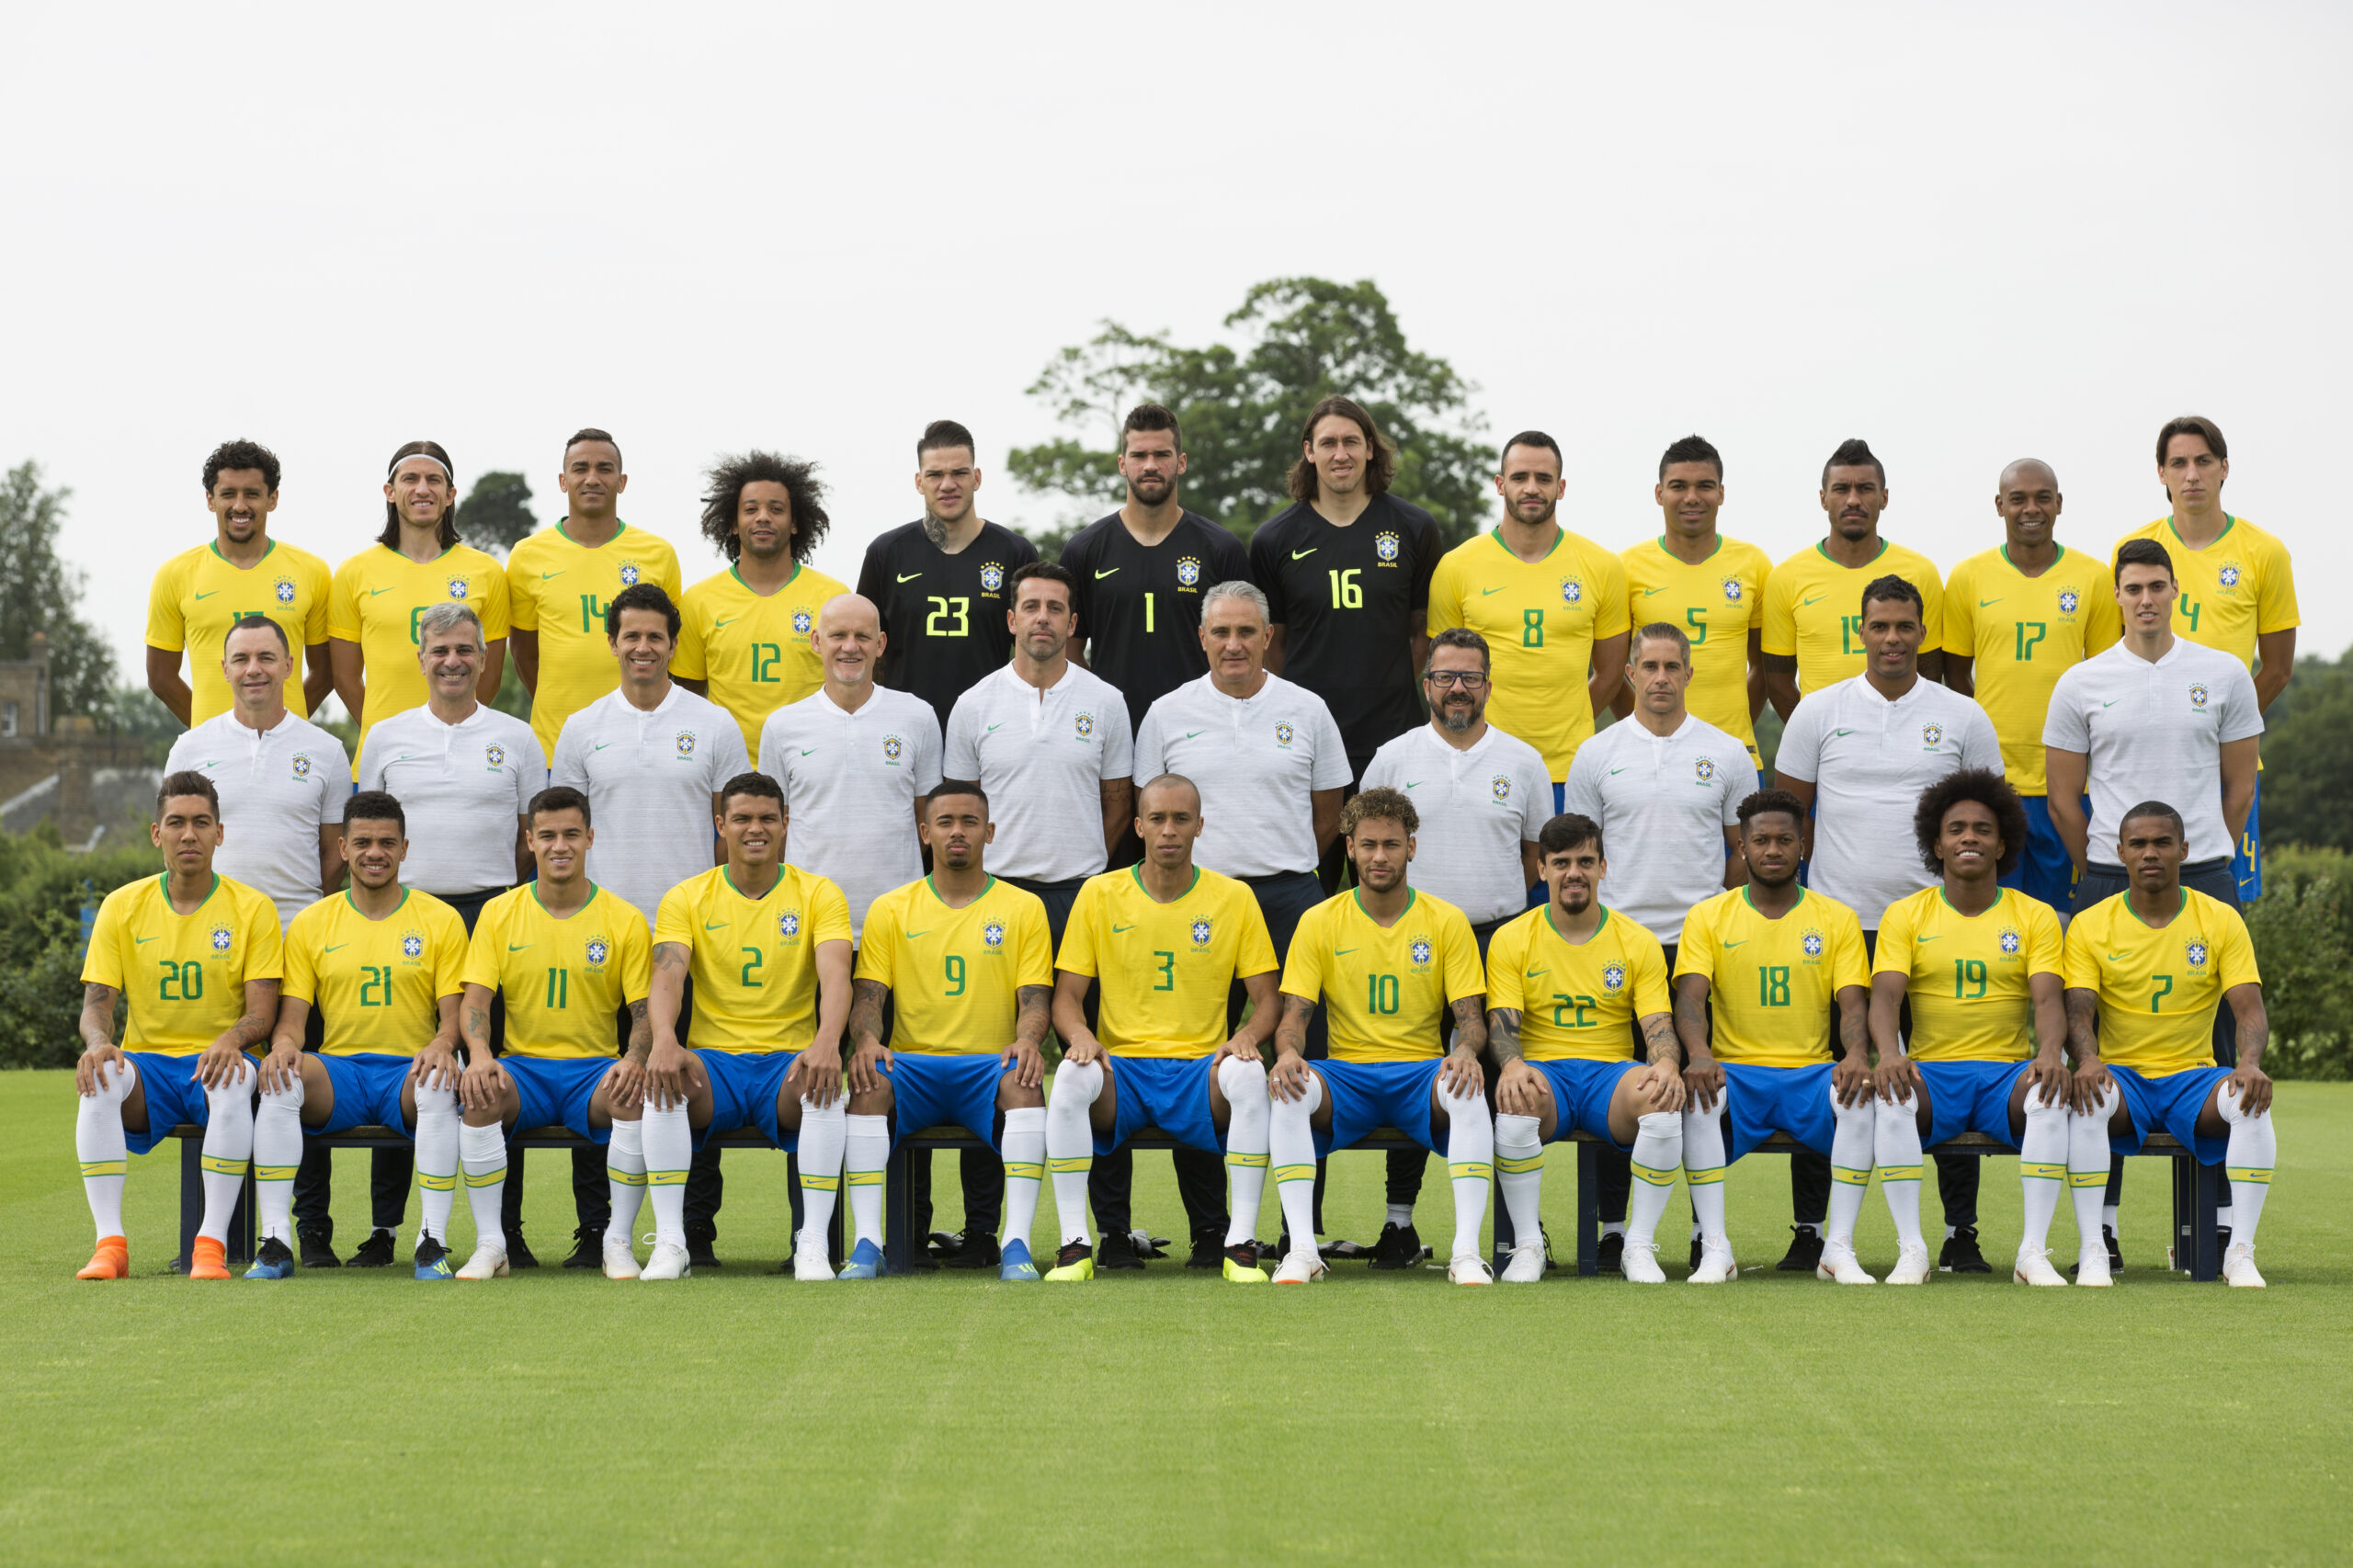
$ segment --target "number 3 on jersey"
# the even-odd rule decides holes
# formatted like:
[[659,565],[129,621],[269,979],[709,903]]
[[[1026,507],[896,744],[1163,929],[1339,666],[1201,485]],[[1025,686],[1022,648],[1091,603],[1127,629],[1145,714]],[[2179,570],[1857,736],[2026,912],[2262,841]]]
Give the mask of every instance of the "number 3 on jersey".
[[[926,635],[939,637],[962,637],[969,634],[969,597],[927,596],[927,602],[934,608],[926,621]],[[953,616],[952,625],[947,623],[947,618]]]

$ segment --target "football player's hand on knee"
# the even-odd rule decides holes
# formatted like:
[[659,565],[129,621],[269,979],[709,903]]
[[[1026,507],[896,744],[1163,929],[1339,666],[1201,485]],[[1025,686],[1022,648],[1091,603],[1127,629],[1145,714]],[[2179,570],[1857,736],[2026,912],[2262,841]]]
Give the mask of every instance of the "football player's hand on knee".
[[696,1085],[699,1062],[692,1052],[674,1039],[665,1041],[657,1040],[651,1048],[644,1068],[642,1094],[645,1102],[665,1110],[673,1104],[684,1104]]
[[125,1054],[119,1047],[109,1044],[86,1050],[77,1061],[75,1067],[75,1085],[77,1095],[86,1097],[97,1094],[108,1076],[119,1078],[127,1074],[128,1065]]
[[1245,1044],[1230,1037],[1213,1055],[1211,1064],[1212,1074],[1221,1071],[1224,1061],[1231,1058],[1250,1065],[1263,1065],[1263,1059],[1256,1043]]
[[1289,1103],[1301,1099],[1306,1093],[1311,1071],[1303,1058],[1294,1051],[1278,1051],[1276,1061],[1268,1074],[1268,1090],[1274,1098]]
[[2256,1066],[2249,1064],[2237,1067],[2225,1083],[2236,1091],[2242,1114],[2250,1118],[2261,1115],[2269,1108],[2273,1096],[2273,1081]]
[[407,1080],[413,1091],[417,1088],[447,1088],[454,1090],[458,1086],[462,1070],[451,1045],[438,1038],[421,1048],[413,1061]]
[[1683,1074],[1685,1087],[1702,1113],[1714,1112],[1723,1092],[1725,1080],[1722,1065],[1711,1056],[1688,1064]]
[[2030,1062],[2025,1076],[2026,1104],[2030,1107],[2037,1103],[2038,1093],[2043,1105],[2075,1107],[2075,1099],[2072,1077],[2061,1061],[2038,1057]]
[[1090,1033],[1065,1040],[1062,1061],[1067,1064],[1082,1065],[1103,1061],[1108,1053],[1097,1039]]
[[1851,1051],[1833,1066],[1832,1085],[1836,1103],[1842,1108],[1852,1108],[1860,1104],[1875,1091],[1874,1073],[1858,1052]]
[[895,1055],[889,1049],[877,1042],[870,1046],[861,1046],[852,1056],[847,1067],[850,1092],[855,1095],[871,1094],[887,1085],[885,1074]]
[[1645,1107],[1645,1113],[1661,1112],[1681,1112],[1687,1101],[1688,1092],[1682,1075],[1674,1065],[1662,1062],[1646,1065],[1638,1074],[1633,1091]]
[[1023,1090],[1036,1090],[1042,1085],[1044,1068],[1042,1052],[1036,1044],[1017,1039],[1001,1055],[1001,1064],[1012,1073],[1016,1085]]
[[2080,1063],[2071,1076],[2070,1108],[2078,1113],[2088,1115],[2097,1111],[2100,1103],[2114,1087],[2114,1080],[2103,1062],[2095,1057]]
[[1899,1104],[1907,1096],[1915,1096],[1921,1089],[1922,1081],[1916,1063],[1906,1054],[1890,1053],[1872,1074],[1873,1084],[1880,1098],[1891,1104]]
[[1541,1074],[1523,1059],[1514,1058],[1505,1063],[1498,1076],[1496,1094],[1497,1109],[1506,1114],[1540,1117],[1546,1097],[1545,1082]]
[[1438,1082],[1443,1093],[1459,1100],[1484,1096],[1484,1079],[1478,1053],[1459,1046],[1449,1051],[1439,1066]]
[[194,1075],[209,1090],[223,1087],[234,1083],[241,1074],[246,1061],[243,1051],[222,1040],[217,1040],[201,1052],[198,1060]]
[[800,1053],[787,1076],[788,1088],[820,1108],[829,1107],[844,1095],[843,1070],[837,1045],[813,1044]]
[[299,1045],[273,1040],[272,1047],[262,1062],[260,1071],[261,1089],[267,1093],[280,1093],[291,1088],[301,1081],[301,1052]]
[[468,1111],[494,1111],[500,1108],[511,1082],[495,1057],[484,1053],[479,1061],[470,1062],[459,1079],[460,1105]]

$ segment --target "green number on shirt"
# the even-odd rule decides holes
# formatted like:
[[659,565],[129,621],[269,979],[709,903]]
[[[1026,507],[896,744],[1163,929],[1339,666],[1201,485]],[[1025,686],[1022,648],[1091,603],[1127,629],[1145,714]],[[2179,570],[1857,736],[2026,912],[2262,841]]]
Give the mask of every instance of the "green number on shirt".
[[765,960],[764,950],[758,948],[746,946],[738,949],[745,957],[745,961],[740,968],[740,983],[746,988],[761,988],[764,982],[755,977],[754,971],[763,968]]
[[1687,625],[1690,630],[1689,642],[1694,647],[1702,644],[1707,641],[1708,629],[1705,619],[1705,608],[1696,607],[1687,609]]
[[1360,569],[1334,569],[1327,572],[1331,586],[1333,608],[1360,608],[1363,605],[1362,588],[1358,580]]
[[419,624],[422,615],[430,606],[418,606],[412,608],[410,629],[412,646],[421,645],[421,635]]
[[1368,977],[1368,1012],[1377,1015],[1395,1016],[1400,1010],[1400,983],[1394,974],[1371,974]]
[[389,966],[363,966],[361,970],[362,980],[359,1003],[361,1006],[385,1006],[391,1004],[392,973]]
[[604,600],[591,594],[579,595],[582,610],[582,622],[581,629],[584,633],[602,633],[606,628],[607,608]]
[[[1583,1028],[1594,1027],[1586,1016],[1587,1012],[1597,1008],[1597,1004],[1591,996],[1553,994],[1552,1019],[1554,1027]],[[1563,1016],[1574,1013],[1573,1018]]]
[[1523,611],[1523,647],[1540,648],[1544,645],[1544,609],[1540,607]]
[[1760,965],[1758,969],[1759,982],[1759,1005],[1763,1006],[1787,1006],[1790,1005],[1790,967]]
[[1841,617],[1842,654],[1852,654],[1862,651],[1859,642],[1861,627],[1861,615],[1858,614]]
[[[969,597],[929,596],[926,602],[935,607],[926,621],[926,635],[945,637],[963,637],[969,634]],[[953,627],[943,624],[943,619],[951,615],[955,618]]]
[[547,997],[545,1006],[551,1009],[568,1008],[568,968],[551,967],[547,970]]
[[2047,636],[2047,622],[2019,622],[2015,624],[2015,659],[2019,662],[2029,662],[2033,658],[2034,649]]
[[943,994],[949,998],[962,995],[965,987],[966,972],[965,961],[961,956],[950,954],[944,959],[944,971],[950,987]]
[[1174,953],[1169,951],[1155,951],[1154,956],[1157,961],[1162,979],[1151,988],[1156,991],[1173,991],[1173,971]]
[[203,976],[199,960],[188,960],[183,964],[164,959],[160,963],[164,971],[159,982],[159,1000],[192,1002],[200,1000],[203,995]]
[[1145,621],[1145,631],[1152,634],[1156,629],[1154,595],[1148,591],[1144,596]]
[[750,649],[752,670],[751,679],[755,682],[773,682],[779,679],[776,670],[781,656],[780,646],[775,643],[754,643]]
[[[1987,982],[1987,969],[1983,960],[1955,960],[1955,999],[1982,999],[1986,994]],[[1964,991],[1964,985],[1972,988]]]
[[2157,974],[2151,978],[2160,986],[2153,994],[2151,1001],[2151,1010],[2154,1015],[2161,1011],[2160,1001],[2170,994],[2174,985],[2174,977],[2169,974]]
[[2177,597],[2176,618],[2186,618],[2187,628],[2194,635],[2203,608],[2185,593]]

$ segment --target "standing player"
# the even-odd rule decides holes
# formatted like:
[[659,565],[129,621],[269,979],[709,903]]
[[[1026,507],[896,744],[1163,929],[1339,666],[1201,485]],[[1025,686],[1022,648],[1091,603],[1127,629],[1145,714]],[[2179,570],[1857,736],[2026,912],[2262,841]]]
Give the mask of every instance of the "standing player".
[[[1878,1100],[1867,1055],[1868,960],[1854,912],[1796,881],[1807,813],[1803,801],[1778,788],[1750,795],[1740,806],[1741,846],[1750,870],[1747,881],[1693,908],[1683,928],[1675,976],[1675,1027],[1687,1061],[1683,1160],[1704,1249],[1691,1284],[1723,1284],[1738,1272],[1724,1222],[1723,1167],[1779,1130],[1831,1159],[1834,1176],[1816,1278],[1848,1284],[1875,1283],[1855,1256],[1852,1233],[1874,1163]],[[1846,1055],[1834,1066],[1826,1045],[1835,1002]]]
[[[1558,794],[1579,746],[1594,735],[1594,720],[1622,687],[1628,630],[1626,577],[1622,562],[1594,542],[1565,530],[1555,518],[1565,486],[1559,446],[1548,434],[1530,429],[1506,441],[1495,486],[1504,502],[1503,519],[1492,532],[1458,546],[1438,562],[1429,585],[1427,629],[1431,636],[1456,626],[1476,631],[1486,640],[1496,664],[1491,706],[1496,723],[1541,752]],[[1587,702],[1566,695],[1586,687]]]
[[[788,824],[781,791],[772,778],[745,771],[723,782],[715,818],[725,858],[722,865],[682,881],[665,895],[656,925],[648,1051],[623,1059],[621,1086],[642,1079],[645,1102],[641,1145],[617,1119],[609,1150],[616,1218],[603,1245],[608,1278],[678,1278],[692,1272],[685,1229],[685,1187],[692,1153],[710,1134],[755,1125],[779,1148],[798,1153],[804,1221],[795,1239],[793,1267],[797,1279],[832,1279],[827,1238],[842,1166],[845,1130],[840,1044],[850,1000],[850,930],[846,902],[834,883],[783,861]],[[650,1189],[656,1224],[656,1244],[641,1276],[629,1240],[641,1189]],[[690,1028],[684,1041],[677,1030],[688,985],[695,994]]]
[[[2181,589],[2174,630],[2189,642],[2229,653],[2246,666],[2254,680],[2257,709],[2264,711],[2285,688],[2293,669],[2300,616],[2290,554],[2280,539],[2222,509],[2222,492],[2229,472],[2226,443],[2216,423],[2199,415],[2181,415],[2162,426],[2155,444],[2158,472],[2171,504],[2170,513],[2120,540],[2112,558],[2120,563],[2122,545],[2137,538],[2155,540],[2166,550]],[[2242,904],[2261,894],[2259,768],[2254,799],[2234,846],[2233,869]]]
[[[2183,884],[2181,873],[2189,835],[2180,812],[2153,799],[2123,811],[2116,849],[2131,872],[2130,888],[2077,913],[2066,938],[2066,1005],[2079,1098],[2109,1131],[2116,1154],[2136,1153],[2150,1131],[2164,1129],[2205,1165],[2224,1164],[2230,1182],[2233,1233],[2222,1261],[2223,1278],[2234,1287],[2263,1287],[2253,1256],[2256,1231],[2276,1163],[2276,1136],[2268,1114],[2273,1085],[2259,1065],[2269,1038],[2255,952],[2243,919],[2225,903]],[[2224,1000],[2235,1018],[2234,1067],[2212,1064],[2211,1045]],[[2107,1283],[2093,1271],[2108,1262],[2087,1246],[2078,1284]]]
[[2073,1185],[2082,1250],[2106,1263],[2098,1231],[2099,1193],[2107,1165],[2097,1123],[2086,1123],[2092,1161],[2081,1174],[2070,1170],[2072,1081],[2065,1064],[2061,927],[2051,906],[2000,883],[2019,859],[2029,833],[2025,810],[2014,789],[1990,769],[1963,769],[1927,788],[1918,798],[1913,826],[1920,858],[1940,882],[1892,903],[1882,915],[1875,949],[1870,1017],[1881,1096],[1915,1119],[1893,1118],[1876,1125],[1875,1157],[1904,1251],[1890,1282],[1927,1270],[1918,1216],[1918,1184],[1893,1173],[1919,1167],[1923,1140],[1933,1146],[1968,1130],[1984,1133],[2019,1153],[2025,1225],[2012,1276],[2021,1285],[2064,1286],[2045,1245],[2063,1180]]
[[362,751],[374,726],[392,715],[418,708],[428,698],[418,658],[422,617],[438,604],[456,604],[472,608],[484,631],[485,647],[476,693],[484,703],[495,699],[503,669],[509,617],[507,574],[496,559],[460,540],[454,472],[448,453],[436,442],[416,440],[402,447],[391,461],[384,487],[387,517],[377,543],[343,562],[335,574],[328,609],[328,631],[336,692],[351,719],[359,725]]
[[[306,718],[333,687],[328,642],[329,570],[322,559],[268,537],[267,517],[278,505],[280,464],[268,448],[236,439],[214,449],[203,467],[206,505],[216,518],[215,539],[166,560],[153,580],[145,636],[148,687],[175,717],[192,728],[230,709],[233,698],[220,674],[229,629],[247,618],[266,617],[279,627],[290,648],[307,648],[308,678],[290,658],[285,673],[284,704]],[[188,659],[188,680],[179,674],[184,651]]]
[[[1342,811],[1341,835],[1358,881],[1355,889],[1319,904],[1302,919],[1281,979],[1283,1017],[1276,1034],[1268,1153],[1290,1244],[1273,1282],[1308,1284],[1326,1272],[1315,1243],[1313,1196],[1315,1162],[1382,1127],[1397,1127],[1435,1153],[1443,1143],[1453,1189],[1456,1222],[1448,1267],[1451,1283],[1484,1285],[1493,1280],[1478,1244],[1493,1176],[1494,1136],[1480,1060],[1485,1042],[1483,980],[1475,940],[1461,910],[1408,885],[1419,814],[1404,793],[1378,788],[1358,792]],[[1305,1059],[1307,1020],[1320,1005],[1330,1015],[1333,1055],[1311,1066]],[[1439,1020],[1450,1012],[1455,1025],[1451,1051],[1446,1051]]]
[[770,712],[810,696],[823,682],[822,661],[813,638],[817,614],[827,600],[847,591],[843,584],[807,564],[829,525],[824,483],[814,477],[815,463],[756,450],[722,460],[708,472],[700,531],[732,565],[688,588],[680,606],[684,626],[671,668],[681,683],[728,710],[739,723],[747,756],[757,753],[761,727]]
[[[1080,892],[1058,959],[1052,1022],[1065,1047],[1047,1106],[1047,1151],[1063,1240],[1049,1281],[1091,1280],[1095,1266],[1086,1220],[1086,1173],[1095,1153],[1111,1152],[1145,1126],[1159,1128],[1190,1147],[1224,1153],[1233,1194],[1222,1264],[1224,1278],[1236,1283],[1267,1283],[1253,1238],[1267,1166],[1268,1099],[1260,1050],[1278,1017],[1278,960],[1256,902],[1240,881],[1194,865],[1193,850],[1205,824],[1199,790],[1185,777],[1165,774],[1147,781],[1139,793],[1138,834],[1147,847],[1139,866],[1093,878]],[[1229,994],[1237,982],[1247,990],[1251,1017],[1237,1029],[1229,1025]],[[1091,1028],[1084,1013],[1086,993],[1100,981],[1099,1021]]]
[[[924,832],[935,866],[931,875],[881,896],[870,909],[855,983],[848,1137],[845,1165],[858,1240],[843,1278],[875,1278],[882,1269],[881,1196],[895,1114],[897,1139],[927,1126],[956,1121],[994,1147],[1001,1159],[1008,1221],[1001,1249],[994,1237],[968,1233],[960,1256],[996,1256],[1001,1280],[1032,1282],[1039,1278],[1028,1244],[1043,1175],[1046,1146],[1042,1047],[1048,1026],[1054,968],[1046,907],[1036,895],[986,872],[984,846],[992,837],[989,799],[976,785],[947,782],[926,801]],[[884,1042],[886,1006],[894,1016]]]
[[[1771,563],[1760,548],[1720,534],[1717,517],[1725,498],[1721,455],[1712,445],[1696,434],[1674,442],[1662,456],[1654,494],[1665,517],[1660,537],[1620,551],[1627,582],[1630,625],[1665,621],[1685,628],[1692,649],[1688,706],[1700,720],[1740,739],[1758,765],[1753,722],[1765,701],[1761,620]],[[1612,705],[1621,719],[1634,712],[1640,694],[1622,690]]]
[[527,538],[514,548],[507,564],[512,649],[518,676],[533,699],[531,723],[544,753],[551,756],[570,715],[615,689],[619,674],[608,642],[607,615],[609,601],[624,589],[643,583],[662,587],[675,600],[683,591],[677,556],[665,540],[626,525],[618,516],[619,500],[628,483],[620,449],[609,433],[585,427],[567,441],[558,483],[567,501],[566,519]]
[[1859,611],[1862,590],[1874,579],[1894,574],[1915,585],[1922,597],[1924,630],[1920,670],[1931,681],[1942,680],[1942,578],[1929,558],[1881,538],[1878,520],[1892,500],[1882,465],[1864,441],[1851,438],[1838,446],[1824,468],[1820,498],[1832,529],[1820,542],[1775,564],[1767,585],[1761,642],[1766,691],[1776,710],[1785,721],[1796,708],[1799,697],[1860,673],[1868,660]]
[[[261,1240],[248,1278],[284,1278],[293,1271],[290,1210],[297,1165],[305,1151],[305,1133],[326,1135],[368,1123],[392,1127],[411,1138],[423,1176],[422,1216],[414,1261],[416,1279],[450,1278],[447,1244],[459,1163],[458,1017],[468,946],[465,927],[449,905],[401,881],[408,840],[403,802],[379,790],[350,795],[344,808],[343,852],[350,868],[351,886],[303,910],[285,932],[281,1006],[268,1054],[263,1062],[254,1147]],[[315,1010],[324,1024],[318,1051],[304,1051],[305,1026]]]
[[[627,1008],[630,1051],[642,1062],[649,1052],[647,926],[642,913],[598,887],[585,872],[594,837],[587,798],[573,788],[552,787],[534,796],[528,814],[536,880],[491,901],[476,924],[466,965],[460,1018],[468,1061],[460,1083],[460,1154],[477,1238],[476,1250],[456,1278],[474,1281],[506,1276],[509,1263],[500,1218],[507,1157],[507,1132],[561,1124],[601,1151],[615,1119],[638,1119],[642,1083],[620,1072],[614,1054],[617,1017]],[[504,1053],[493,1056],[488,1037],[493,995],[503,996],[507,1022]]]
[[[278,1007],[281,938],[274,910],[266,896],[213,870],[223,831],[213,781],[197,772],[171,772],[162,780],[150,835],[166,863],[162,874],[115,889],[101,904],[89,941],[78,1030],[85,1049],[76,1064],[76,1152],[97,1235],[95,1254],[77,1278],[126,1278],[130,1265],[121,1210],[128,1153],[148,1152],[182,1121],[202,1125],[203,1219],[188,1261],[190,1278],[229,1278],[225,1244],[252,1152],[254,1063],[246,1052],[267,1038]],[[122,1046],[112,1043],[117,998],[127,1000],[129,1017]]]

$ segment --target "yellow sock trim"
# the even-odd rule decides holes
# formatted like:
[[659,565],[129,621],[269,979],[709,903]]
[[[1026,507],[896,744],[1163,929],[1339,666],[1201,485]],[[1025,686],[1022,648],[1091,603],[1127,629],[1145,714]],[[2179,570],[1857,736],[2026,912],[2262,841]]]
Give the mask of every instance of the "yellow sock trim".
[[244,1159],[232,1160],[203,1154],[200,1158],[201,1168],[204,1172],[243,1177],[246,1173],[250,1161]]
[[257,1166],[253,1167],[256,1181],[290,1182],[294,1180],[299,1167],[295,1166]]
[[679,1187],[687,1183],[688,1172],[682,1170],[647,1171],[634,1185],[645,1185],[651,1187]]
[[650,1172],[630,1172],[608,1165],[608,1179],[618,1184],[635,1187],[648,1186]]
[[811,1190],[831,1192],[838,1190],[841,1179],[837,1176],[825,1176],[803,1173],[800,1181],[804,1191]]
[[1660,1169],[1643,1166],[1634,1163],[1631,1167],[1634,1177],[1654,1187],[1666,1187],[1673,1186],[1677,1173],[1674,1168]]
[[1225,1162],[1230,1167],[1256,1168],[1267,1168],[1269,1163],[1269,1154],[1262,1153],[1254,1153],[1229,1152],[1224,1156]]
[[503,1165],[494,1170],[480,1174],[467,1172],[464,1176],[465,1183],[472,1187],[485,1187],[503,1182],[507,1168]]
[[2109,1174],[2106,1170],[2085,1171],[2071,1171],[2067,1175],[2066,1181],[2069,1187],[2080,1187],[2097,1186],[2104,1187],[2109,1178]]
[[1047,1165],[1052,1174],[1084,1174],[1091,1171],[1092,1158],[1091,1154],[1074,1157],[1050,1158]]
[[1834,1181],[1848,1185],[1867,1186],[1871,1174],[1870,1168],[1859,1169],[1834,1166],[1832,1172]]
[[1449,1180],[1472,1179],[1480,1180],[1492,1180],[1494,1168],[1491,1164],[1480,1162],[1449,1162],[1448,1168]]
[[119,1176],[127,1175],[127,1159],[81,1163],[80,1168],[83,1177],[86,1179],[102,1177],[111,1176]]
[[1272,1168],[1272,1177],[1277,1186],[1302,1180],[1313,1181],[1316,1168],[1312,1165],[1289,1165]]
[[2063,1181],[2066,1175],[2063,1164],[2045,1163],[2029,1163],[2021,1161],[2018,1167],[2021,1176],[2026,1179]]
[[2227,1179],[2235,1182],[2245,1182],[2268,1186],[2272,1177],[2272,1167],[2226,1167]]
[[1540,1151],[1533,1156],[1518,1157],[1497,1155],[1494,1162],[1495,1169],[1506,1174],[1521,1174],[1542,1169],[1545,1160],[1544,1153]]
[[882,1169],[846,1171],[845,1175],[848,1185],[853,1187],[880,1186],[884,1184],[885,1173]]
[[1688,1187],[1720,1184],[1724,1180],[1725,1167],[1693,1169],[1687,1166],[1685,1172],[1685,1179]]
[[1044,1173],[1044,1165],[1040,1162],[1008,1162],[1004,1163],[1004,1176],[1006,1180],[1041,1180]]
[[1917,1165],[1879,1167],[1879,1174],[1882,1184],[1892,1181],[1921,1181],[1924,1167]]
[[420,1173],[419,1180],[423,1188],[431,1191],[454,1191],[457,1178],[455,1173],[445,1175],[436,1175],[428,1173]]

